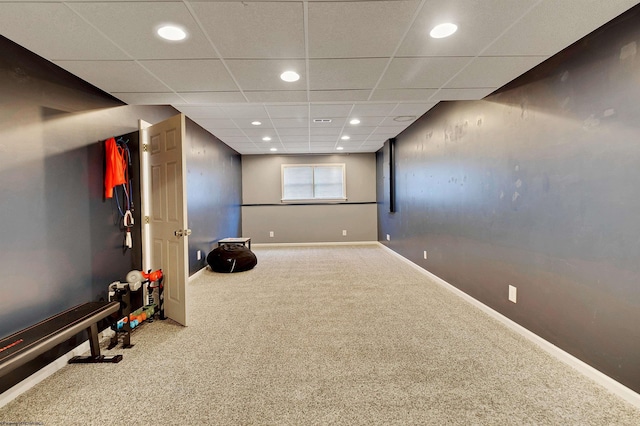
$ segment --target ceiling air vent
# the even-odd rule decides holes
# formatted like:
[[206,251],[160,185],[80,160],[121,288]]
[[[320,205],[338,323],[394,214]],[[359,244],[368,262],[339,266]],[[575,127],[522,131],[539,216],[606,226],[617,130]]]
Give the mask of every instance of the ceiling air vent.
[[326,118],[317,118],[312,120],[314,121],[312,122],[317,123],[331,123],[332,119]]

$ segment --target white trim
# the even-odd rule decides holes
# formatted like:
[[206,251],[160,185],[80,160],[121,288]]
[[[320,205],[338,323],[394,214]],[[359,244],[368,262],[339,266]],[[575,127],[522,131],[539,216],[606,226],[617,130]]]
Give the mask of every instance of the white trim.
[[139,120],[139,140],[140,176],[141,180],[140,185],[141,207],[141,233],[142,243],[143,271],[151,270],[151,246],[149,224],[145,222],[145,217],[150,216],[150,182],[149,153],[144,151],[144,145],[150,145],[147,129],[153,125],[143,120]]
[[478,308],[510,329],[526,338],[557,359],[562,362],[573,368],[596,383],[638,408],[640,408],[640,395],[631,389],[570,354],[486,305],[455,287],[449,283],[408,259],[378,241],[377,243],[382,247],[397,257],[424,274],[440,285],[449,290],[466,301]]
[[209,266],[205,266],[190,276],[189,275],[188,282],[190,282],[196,279],[200,276],[207,270],[209,270]]
[[348,245],[377,245],[380,243],[377,241],[358,241],[348,242],[343,241],[339,242],[311,242],[289,243],[252,243],[252,247],[258,248],[263,247],[284,247],[307,246],[325,246]]

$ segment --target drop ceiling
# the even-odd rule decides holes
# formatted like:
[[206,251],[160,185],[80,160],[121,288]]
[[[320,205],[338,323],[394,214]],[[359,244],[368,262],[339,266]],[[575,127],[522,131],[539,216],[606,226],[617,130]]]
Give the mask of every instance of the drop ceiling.
[[[171,105],[242,154],[289,153],[334,153],[341,146],[344,152],[374,152],[440,101],[481,99],[638,3],[630,0],[484,0],[268,1],[0,1],[0,33],[126,103],[144,105]],[[165,22],[179,25],[189,34],[182,42],[167,42],[156,36],[156,29]],[[441,22],[457,23],[458,31],[449,38],[432,39],[428,31]],[[288,84],[278,77],[285,70],[296,70],[302,78]],[[349,123],[354,117],[361,121],[356,126]],[[331,119],[319,124],[313,119]]]

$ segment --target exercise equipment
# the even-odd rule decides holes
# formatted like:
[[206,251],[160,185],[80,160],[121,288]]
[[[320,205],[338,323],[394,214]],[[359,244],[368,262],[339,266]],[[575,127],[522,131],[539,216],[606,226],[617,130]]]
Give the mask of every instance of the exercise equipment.
[[[125,282],[116,281],[109,285],[109,300],[119,302],[118,321],[112,325],[112,329],[117,333],[111,338],[110,348],[115,347],[118,343],[120,336],[123,336],[123,348],[129,348],[133,346],[131,343],[131,331],[141,324],[145,321],[152,321],[157,313],[160,319],[166,319],[164,312],[164,290],[163,281],[164,277],[161,269],[154,271],[149,270],[147,273],[137,270],[133,270],[127,273]],[[143,298],[146,304],[137,310],[132,311],[131,293],[142,289],[144,291]]]
[[102,320],[118,312],[119,304],[115,302],[88,302],[71,308],[0,340],[0,377],[1,377],[45,352],[66,341],[85,329],[88,333],[91,351],[91,356],[75,356],[68,363],[117,363],[122,359],[122,355],[106,356],[100,354],[97,323]]
[[243,244],[231,243],[233,244],[223,244],[211,251],[207,257],[207,262],[213,271],[217,272],[228,273],[247,271],[253,268],[257,265],[257,258],[251,250]]

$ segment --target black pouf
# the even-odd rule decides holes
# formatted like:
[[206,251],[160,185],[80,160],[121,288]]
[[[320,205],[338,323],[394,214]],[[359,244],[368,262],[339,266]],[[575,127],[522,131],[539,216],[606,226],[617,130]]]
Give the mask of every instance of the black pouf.
[[248,271],[257,265],[257,258],[251,250],[242,244],[223,244],[210,252],[207,257],[207,262],[213,271],[218,272],[226,273]]

